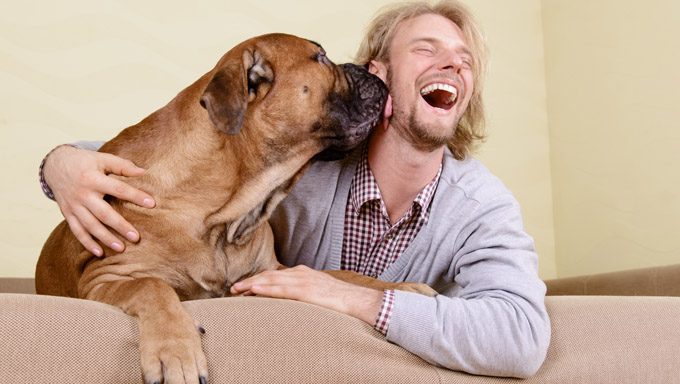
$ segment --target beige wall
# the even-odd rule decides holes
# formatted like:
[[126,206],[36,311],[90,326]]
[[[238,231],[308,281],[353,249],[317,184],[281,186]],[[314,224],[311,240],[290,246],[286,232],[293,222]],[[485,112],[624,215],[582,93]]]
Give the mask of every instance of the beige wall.
[[565,276],[678,263],[680,259],[680,109],[680,3],[676,1],[544,0],[543,5],[551,150],[554,199],[557,266],[560,276]]
[[[4,172],[0,192],[0,276],[31,276],[41,245],[61,217],[55,204],[42,197],[36,176],[39,159],[54,145],[81,139],[106,139],[163,105],[181,89],[210,68],[224,51],[242,39],[266,32],[287,32],[311,38],[322,43],[336,62],[350,60],[370,16],[387,1],[349,0],[335,3],[314,1],[252,1],[248,2],[200,1],[189,4],[157,1],[121,1],[101,2],[69,0],[56,2],[44,1],[7,3],[0,14],[0,130],[0,154]],[[541,259],[540,274],[546,278],[557,276],[554,244],[551,185],[540,1],[468,0],[488,35],[491,57],[486,97],[488,106],[490,137],[479,156],[514,191],[522,206],[527,230],[535,239]]]
[[514,193],[521,205],[526,229],[534,238],[539,256],[539,273],[544,278],[557,277],[553,222],[549,137],[546,104],[545,73],[541,13],[541,4],[539,0],[512,1],[502,0],[470,1],[466,1],[478,17],[486,33],[490,52],[490,62],[485,97],[487,105],[489,139],[482,147],[478,157],[497,175],[501,178]]

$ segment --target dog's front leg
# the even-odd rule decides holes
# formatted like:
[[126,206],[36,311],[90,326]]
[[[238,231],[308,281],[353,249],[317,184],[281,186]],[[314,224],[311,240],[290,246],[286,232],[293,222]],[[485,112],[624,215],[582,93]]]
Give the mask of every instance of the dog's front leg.
[[100,284],[90,291],[86,298],[118,306],[130,315],[138,317],[139,324],[141,365],[145,383],[171,383],[204,384],[208,378],[207,362],[202,349],[200,334],[191,316],[184,310],[176,293],[168,284],[157,278],[142,278],[110,282]]

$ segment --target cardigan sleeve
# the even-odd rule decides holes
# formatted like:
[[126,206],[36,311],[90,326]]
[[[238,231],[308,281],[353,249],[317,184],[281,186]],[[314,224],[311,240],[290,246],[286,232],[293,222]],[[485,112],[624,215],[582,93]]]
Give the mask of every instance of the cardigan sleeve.
[[478,209],[457,237],[454,249],[439,249],[433,257],[452,258],[455,288],[432,298],[408,292],[396,291],[387,339],[401,346],[431,363],[447,368],[475,374],[527,378],[539,369],[545,358],[550,338],[550,323],[544,302],[545,286],[537,274],[538,259],[531,238],[524,232],[518,202],[509,194],[502,194]]

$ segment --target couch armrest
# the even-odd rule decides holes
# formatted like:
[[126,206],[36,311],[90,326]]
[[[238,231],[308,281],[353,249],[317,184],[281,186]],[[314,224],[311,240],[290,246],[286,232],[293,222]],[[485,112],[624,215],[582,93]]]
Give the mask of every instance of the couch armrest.
[[680,296],[680,264],[675,265],[631,270],[566,278],[555,279],[546,281],[548,290],[547,294],[551,296],[558,295],[597,295],[620,296]]
[[[209,362],[210,382],[282,383],[355,382],[380,383],[493,383],[514,382],[519,380],[473,376],[432,366],[401,348],[389,343],[368,325],[356,319],[315,306],[293,301],[249,297],[201,300],[183,303],[190,313],[206,327],[203,344]],[[546,361],[535,377],[521,381],[526,383],[617,382],[680,383],[677,361],[680,332],[677,321],[680,316],[680,298],[658,297],[563,297],[547,297],[546,302],[553,326],[552,338]],[[0,353],[0,378],[5,382],[93,383],[141,383],[136,321],[116,308],[102,303],[76,299],[20,294],[0,294],[0,340],[4,341]]]

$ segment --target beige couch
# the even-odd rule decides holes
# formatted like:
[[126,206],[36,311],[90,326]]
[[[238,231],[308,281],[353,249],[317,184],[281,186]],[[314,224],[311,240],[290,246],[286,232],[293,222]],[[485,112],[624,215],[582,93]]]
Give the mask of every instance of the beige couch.
[[[186,308],[205,326],[204,347],[208,357],[211,383],[503,383],[519,381],[532,383],[680,383],[680,297],[667,297],[663,295],[680,296],[680,265],[619,273],[548,281],[549,294],[579,296],[548,296],[546,302],[554,327],[547,359],[537,375],[526,380],[477,377],[432,366],[401,348],[389,343],[369,326],[356,319],[314,306],[297,302],[260,298],[235,298],[200,300],[185,303]],[[0,308],[0,383],[141,383],[137,346],[136,321],[112,306],[83,300],[33,295],[31,279],[0,279]],[[591,294],[604,295],[651,295],[647,296],[587,296]]]

